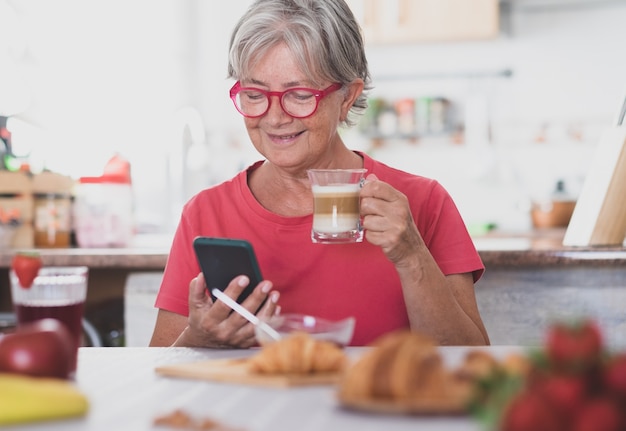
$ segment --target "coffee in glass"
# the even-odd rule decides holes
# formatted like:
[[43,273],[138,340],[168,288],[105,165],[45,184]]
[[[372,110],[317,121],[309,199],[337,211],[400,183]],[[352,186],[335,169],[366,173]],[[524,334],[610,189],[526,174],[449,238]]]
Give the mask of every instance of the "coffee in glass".
[[338,243],[363,242],[363,231],[360,216],[360,199],[359,194],[366,169],[314,169],[307,171],[312,187],[314,202],[313,224],[311,234],[312,242],[317,243],[329,244]]

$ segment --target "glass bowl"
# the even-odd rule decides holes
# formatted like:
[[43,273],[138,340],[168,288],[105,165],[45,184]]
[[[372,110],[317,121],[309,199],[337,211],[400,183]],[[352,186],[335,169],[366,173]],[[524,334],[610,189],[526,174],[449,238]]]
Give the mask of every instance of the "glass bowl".
[[[313,338],[332,342],[342,347],[349,344],[353,335],[355,324],[355,318],[351,317],[335,321],[305,314],[291,313],[286,313],[278,316],[274,316],[265,322],[274,329],[282,336],[298,331],[310,334]],[[261,345],[268,344],[275,341],[272,337],[265,332],[261,327],[256,326],[255,331],[257,340]]]

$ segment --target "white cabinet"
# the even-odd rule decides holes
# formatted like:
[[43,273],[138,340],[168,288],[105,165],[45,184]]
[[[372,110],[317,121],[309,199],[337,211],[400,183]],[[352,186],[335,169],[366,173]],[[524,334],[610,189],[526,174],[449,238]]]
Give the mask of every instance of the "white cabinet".
[[387,43],[453,41],[487,39],[496,37],[499,32],[499,7],[498,0],[347,0],[363,30],[366,43]]

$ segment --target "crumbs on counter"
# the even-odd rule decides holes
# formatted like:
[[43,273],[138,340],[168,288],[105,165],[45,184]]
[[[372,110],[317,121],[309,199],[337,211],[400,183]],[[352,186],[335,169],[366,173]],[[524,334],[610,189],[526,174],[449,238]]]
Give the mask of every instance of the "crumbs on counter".
[[160,427],[167,427],[173,429],[203,431],[207,430],[220,431],[237,431],[210,418],[195,418],[182,410],[178,409],[170,413],[155,418],[153,422],[154,425]]

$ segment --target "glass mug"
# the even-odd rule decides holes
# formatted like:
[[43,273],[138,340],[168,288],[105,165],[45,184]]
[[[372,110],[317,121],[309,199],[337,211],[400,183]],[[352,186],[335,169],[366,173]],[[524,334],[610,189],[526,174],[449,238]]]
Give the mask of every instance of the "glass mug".
[[311,182],[314,200],[313,223],[311,233],[312,242],[326,244],[354,243],[363,241],[363,230],[360,215],[360,190],[362,186],[367,169],[314,169],[306,171]]

